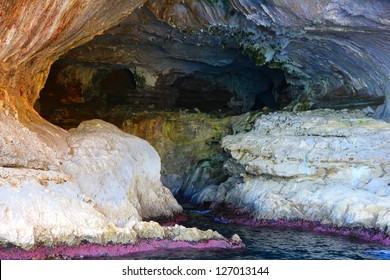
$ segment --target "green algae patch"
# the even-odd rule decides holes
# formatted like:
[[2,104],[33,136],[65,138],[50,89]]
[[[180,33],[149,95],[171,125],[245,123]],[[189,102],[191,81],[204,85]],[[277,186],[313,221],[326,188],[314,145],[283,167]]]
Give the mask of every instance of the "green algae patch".
[[245,114],[236,116],[227,116],[210,113],[206,113],[185,111],[144,111],[133,115],[123,122],[122,129],[128,133],[142,138],[149,142],[157,151],[161,157],[162,169],[162,179],[164,184],[175,194],[179,192],[188,192],[188,190],[196,190],[210,184],[218,184],[226,180],[227,174],[224,169],[224,162],[228,155],[221,146],[221,139],[228,135],[240,133],[244,133],[252,129],[256,118],[260,116],[263,112],[249,112]]
[[140,112],[125,121],[122,128],[125,132],[142,138],[148,141],[158,152],[162,160],[163,172],[180,175],[181,176],[188,174],[198,162],[215,156],[222,153],[220,142],[221,138],[231,133],[231,117],[219,118],[205,113],[171,112],[161,111],[159,112]]

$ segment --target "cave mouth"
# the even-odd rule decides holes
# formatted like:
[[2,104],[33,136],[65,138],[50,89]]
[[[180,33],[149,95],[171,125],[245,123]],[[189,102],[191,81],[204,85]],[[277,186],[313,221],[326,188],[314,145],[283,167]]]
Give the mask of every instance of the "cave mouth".
[[251,65],[245,69],[230,67],[226,69],[216,69],[211,73],[194,72],[189,74],[172,72],[158,78],[150,85],[149,77],[131,67],[99,63],[77,62],[60,59],[53,64],[45,85],[35,106],[36,110],[46,119],[52,123],[66,129],[77,127],[80,122],[91,119],[102,119],[120,127],[130,114],[147,111],[192,111],[223,115],[235,115],[254,110],[278,110],[293,100],[286,94],[288,87],[283,70]]
[[[153,146],[161,157],[161,181],[178,198],[188,199],[192,190],[200,189],[204,186],[220,184],[230,176],[223,166],[228,157],[221,147],[221,138],[238,131],[238,126],[242,125],[245,132],[253,122],[258,112],[282,109],[296,99],[301,92],[300,88],[288,82],[291,78],[284,70],[276,68],[270,62],[259,67],[258,54],[248,51],[228,29],[217,36],[212,32],[184,32],[158,19],[148,9],[142,8],[133,13],[119,25],[96,37],[91,41],[70,51],[62,56],[52,66],[46,83],[35,106],[40,115],[50,122],[65,129],[77,127],[82,121],[93,119],[101,119],[115,125],[127,133],[143,138]],[[233,128],[236,116],[238,125]]]
[[296,86],[286,81],[291,77],[277,65],[258,59],[259,54],[241,43],[236,29],[212,27],[207,31],[195,28],[191,30],[181,29],[159,19],[151,10],[144,6],[135,11],[118,25],[110,29],[83,45],[69,51],[52,65],[48,78],[35,107],[43,117],[54,124],[64,128],[76,127],[81,121],[97,118],[121,126],[128,116],[138,112],[150,111],[178,111],[183,110],[225,115],[235,115],[254,110],[277,110],[283,108],[297,98]]
[[[160,74],[133,65],[113,64],[98,62],[74,61],[64,56],[52,65],[48,78],[35,107],[46,120],[65,129],[75,128],[83,121],[93,119],[101,119],[115,125],[127,133],[145,139],[156,149],[161,159],[161,181],[182,202],[186,202],[192,190],[211,184],[218,185],[229,177],[229,173],[224,168],[224,163],[228,156],[221,147],[221,138],[234,133],[232,118],[244,116],[248,111],[253,116],[262,111],[278,110],[292,101],[291,86],[287,83],[284,71],[266,66],[256,66],[251,57],[236,48],[235,55],[239,56],[237,64],[233,62],[223,66],[203,65],[193,72],[178,71],[172,67],[170,71]],[[242,123],[246,130],[249,123],[246,119]],[[253,123],[254,117],[249,117]]]

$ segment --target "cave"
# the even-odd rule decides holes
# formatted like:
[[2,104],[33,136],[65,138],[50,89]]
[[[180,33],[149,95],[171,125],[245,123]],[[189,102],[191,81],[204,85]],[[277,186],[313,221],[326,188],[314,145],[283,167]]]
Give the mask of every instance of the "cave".
[[[54,124],[66,129],[76,128],[81,122],[92,119],[100,119],[114,124],[126,132],[146,140],[159,152],[162,164],[161,179],[163,183],[181,203],[194,203],[190,190],[199,189],[206,185],[223,183],[230,176],[223,166],[227,157],[220,144],[221,139],[232,132],[230,118],[247,113],[251,115],[279,110],[289,105],[298,96],[296,92],[300,87],[287,83],[285,71],[269,64],[257,65],[255,55],[241,46],[235,38],[227,38],[226,34],[220,35],[223,39],[207,35],[199,41],[194,39],[199,34],[188,34],[161,21],[145,7],[134,12],[119,25],[96,37],[85,45],[71,50],[60,57],[52,66],[48,78],[36,104],[42,117]],[[160,30],[155,39],[150,43],[150,30]],[[166,34],[175,34],[167,41]],[[126,40],[126,46],[117,44]],[[120,52],[120,59],[114,56]],[[139,61],[140,56],[145,60]]]
[[[193,250],[209,248],[211,258],[277,258],[372,258],[355,250],[357,242],[366,250],[387,251],[390,244],[390,167],[389,84],[390,6],[389,1],[328,1],[182,0],[168,1],[122,0],[48,1],[0,1],[0,50],[0,217],[0,259],[130,257],[137,252],[146,258],[193,257]],[[311,254],[299,254],[274,246],[272,236],[291,247],[302,246]],[[325,249],[319,253],[313,249],[311,241],[339,247],[336,257]],[[255,246],[260,239],[265,250],[277,250],[277,254],[261,254]]]
[[[259,73],[258,79],[254,80],[258,83],[265,82],[269,88],[265,90],[260,86],[259,90],[253,84],[253,91],[248,97],[253,99],[247,108],[243,108],[245,96],[241,97],[235,89],[218,82],[215,77],[211,79],[194,74],[180,76],[170,84],[159,83],[159,86],[152,88],[146,88],[137,82],[133,73],[127,68],[99,68],[99,66],[77,69],[75,65],[62,66],[60,62],[56,62],[53,66],[45,85],[35,106],[42,116],[51,122],[65,128],[75,127],[82,121],[94,118],[99,118],[116,123],[115,119],[110,118],[110,111],[121,108],[123,117],[128,111],[157,110],[198,110],[202,112],[228,114],[233,115],[252,110],[260,110],[266,107],[273,110],[279,108],[280,104],[275,96],[287,87],[286,81],[282,78],[278,90],[274,87],[272,79]],[[94,72],[87,85],[83,85],[84,74],[82,70]],[[60,73],[59,70],[74,68],[75,73]],[[218,76],[225,76],[241,75],[229,72],[224,72]],[[270,74],[276,72],[278,76],[283,75],[283,71],[271,70]],[[87,110],[94,107],[95,111]],[[60,94],[52,94],[60,91]],[[69,77],[67,74],[74,75]]]
[[201,112],[232,115],[263,109],[270,110],[281,109],[291,103],[297,96],[296,90],[302,91],[302,87],[288,83],[284,70],[268,63],[261,65],[256,64],[256,55],[241,46],[238,38],[230,37],[228,31],[219,35],[209,33],[198,40],[199,33],[189,34],[180,29],[160,21],[146,6],[133,13],[119,25],[96,37],[91,41],[62,55],[53,65],[45,85],[35,106],[43,117],[51,122],[64,128],[75,127],[82,121],[94,118],[102,119],[120,126],[122,121],[132,112],[163,110],[197,110]]
[[[250,111],[263,110],[277,110],[287,105],[293,100],[282,70],[265,67],[257,67],[253,64],[253,68],[241,69],[233,63],[229,69],[214,67],[213,74],[195,73],[188,74],[178,73],[161,77],[161,81],[157,81],[157,85],[151,87],[145,86],[143,77],[131,71],[129,65],[111,66],[95,64],[91,65],[59,60],[52,67],[44,87],[40,93],[40,98],[35,102],[35,107],[45,119],[66,129],[78,126],[82,121],[97,118],[119,125],[130,113],[139,112],[146,110],[153,111],[159,110],[171,111],[186,110],[225,115],[236,115]],[[246,89],[242,88],[245,83]]]

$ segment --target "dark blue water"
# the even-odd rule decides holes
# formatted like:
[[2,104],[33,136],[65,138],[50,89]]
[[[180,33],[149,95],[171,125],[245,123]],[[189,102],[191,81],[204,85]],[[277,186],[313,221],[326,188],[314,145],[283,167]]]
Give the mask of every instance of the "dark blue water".
[[325,260],[334,259],[332,260],[351,259],[357,260],[366,259],[390,259],[390,246],[388,246],[373,242],[367,242],[351,237],[338,236],[333,234],[319,233],[299,229],[267,227],[255,228],[247,226],[221,223],[216,221],[212,214],[194,210],[186,210],[190,220],[182,225],[189,227],[196,227],[204,230],[211,229],[216,230],[228,238],[236,232],[246,245],[246,249],[190,250],[168,250],[149,253],[142,253],[120,258],[123,259],[190,259],[194,260],[199,259],[225,259],[229,260],[236,259],[259,259],[295,260],[306,259]]

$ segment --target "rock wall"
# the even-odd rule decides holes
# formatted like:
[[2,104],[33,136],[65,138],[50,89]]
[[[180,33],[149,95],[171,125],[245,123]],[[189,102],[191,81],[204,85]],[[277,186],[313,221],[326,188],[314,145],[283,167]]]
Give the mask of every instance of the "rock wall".
[[228,204],[235,208],[247,213],[253,220],[294,220],[318,222],[322,224],[340,227],[360,227],[377,229],[389,233],[390,217],[390,192],[389,145],[387,140],[390,135],[390,126],[386,122],[378,121],[368,117],[361,111],[350,112],[346,111],[317,110],[300,113],[274,113],[263,115],[256,120],[255,128],[249,132],[228,136],[223,139],[222,146],[231,154],[234,164],[230,161],[225,165],[233,175],[229,180],[216,188],[213,184],[194,196],[198,203],[209,201]]
[[[147,6],[159,18],[179,28],[186,30],[201,30],[205,33],[214,31],[208,27],[214,27],[236,37],[240,46],[259,65],[265,64],[286,70],[287,81],[291,84],[304,86],[301,94],[296,109],[315,107],[348,106],[389,94],[389,64],[388,48],[390,36],[390,3],[385,0],[374,1],[370,0],[355,1],[351,0],[288,1],[282,0],[261,1],[250,0],[210,1],[203,0],[199,1],[182,1],[164,2],[148,1]],[[387,118],[388,111],[387,107],[378,109],[378,117]]]
[[[148,104],[153,104],[156,108],[169,109],[173,107],[190,108],[195,107],[207,112],[220,109],[224,111],[234,109],[247,111],[254,106],[256,95],[268,94],[272,97],[272,90],[284,81],[283,71],[266,67],[256,66],[248,55],[243,54],[234,35],[227,32],[223,33],[201,32],[197,29],[185,31],[160,20],[147,8],[143,7],[133,13],[120,24],[86,44],[70,51],[62,57],[56,66],[69,66],[73,65],[79,69],[88,67],[112,69],[127,69],[131,71],[136,81],[136,88],[130,92],[124,88],[118,90],[118,95],[123,94],[122,104],[134,105],[134,101],[138,102],[138,107]],[[59,81],[66,75],[65,71],[59,71],[57,76]],[[277,107],[274,100],[264,105]],[[47,91],[43,90],[42,104]],[[55,81],[57,77],[51,77],[51,81]],[[232,99],[238,103],[228,102]],[[70,88],[66,91],[72,92]]]
[[[224,155],[219,141],[225,136],[231,134],[231,117],[218,117],[208,114],[197,112],[173,112],[155,111],[153,112],[141,112],[134,115],[123,122],[122,130],[130,134],[135,135],[148,141],[157,151],[161,157],[162,169],[162,181],[171,191],[174,195],[184,196],[194,188],[196,189],[212,182],[216,184],[224,181],[227,174],[222,172],[222,164],[224,160]],[[193,175],[200,166],[203,166],[203,174]]]
[[35,248],[39,245],[52,246],[60,244],[79,245],[85,241],[99,244],[116,243],[135,243],[140,238],[164,238],[176,240],[222,239],[216,232],[202,232],[195,229],[173,228],[164,228],[153,222],[145,223],[139,222],[144,218],[172,217],[183,210],[160,180],[160,158],[154,149],[145,141],[122,132],[113,125],[98,120],[82,123],[78,128],[68,132],[47,122],[36,113],[33,107],[48,74],[50,65],[64,52],[91,39],[95,35],[120,21],[140,5],[143,1],[105,1],[101,0],[41,1],[37,0],[29,1],[0,1],[0,44],[0,215],[0,250],[3,257],[12,258],[2,246],[15,245],[25,249]]
[[109,1],[97,0],[81,1],[77,0],[67,1],[42,1],[38,0],[28,1],[1,1],[0,6],[1,19],[0,27],[2,31],[0,35],[1,48],[0,55],[0,85],[1,109],[0,120],[1,126],[0,137],[0,165],[30,167],[43,169],[48,168],[54,169],[58,168],[59,162],[69,151],[65,139],[66,132],[50,124],[41,118],[32,107],[38,97],[48,75],[50,66],[61,54],[74,47],[84,43],[122,19],[144,1],[120,1],[115,4]]
[[[71,51],[61,58],[68,63],[128,68],[139,78],[139,92],[144,92],[145,101],[150,95],[157,99],[162,93],[174,96],[186,89],[176,86],[183,77],[197,77],[192,81],[204,79],[210,84],[207,91],[198,82],[197,91],[210,97],[209,101],[220,97],[217,93],[222,89],[229,95],[229,107],[243,111],[264,106],[278,108],[287,107],[294,110],[303,110],[311,108],[345,108],[382,105],[389,90],[389,67],[388,48],[390,35],[389,16],[390,7],[388,1],[361,0],[358,4],[351,0],[332,1],[328,0],[314,1],[269,1],[241,0],[219,1],[198,0],[194,1],[148,1],[142,9],[136,11],[119,25],[85,45]],[[379,107],[377,117],[386,119],[388,108]]]

